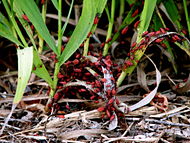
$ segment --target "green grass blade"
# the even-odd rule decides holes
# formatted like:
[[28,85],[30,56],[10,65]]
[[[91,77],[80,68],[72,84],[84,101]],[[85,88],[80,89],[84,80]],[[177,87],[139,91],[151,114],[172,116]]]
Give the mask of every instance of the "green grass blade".
[[22,45],[19,40],[15,37],[14,32],[12,30],[11,24],[9,22],[3,15],[4,14],[0,13],[0,36],[1,36],[17,44],[18,45],[22,46]]
[[57,54],[58,54],[58,53],[55,43],[51,37],[51,36],[45,24],[38,8],[35,2],[33,1],[35,0],[18,0],[13,2],[18,3],[16,4],[20,5],[20,6],[23,11],[28,17],[32,24],[33,24],[37,31],[40,35],[47,43],[52,50]]
[[43,79],[48,83],[51,88],[53,87],[53,82],[47,70],[41,60],[39,56],[37,51],[35,49],[33,52],[34,59],[33,62],[34,65],[33,70],[32,72],[34,73],[39,77]]
[[146,32],[148,28],[153,14],[156,4],[157,0],[150,0],[152,1],[148,0],[145,0],[144,6],[140,19],[140,23],[138,29],[139,27],[138,32],[137,39],[137,43],[139,42],[142,36],[142,34],[145,30]]
[[83,3],[83,7],[82,14],[76,27],[65,49],[61,55],[59,59],[60,65],[62,65],[65,61],[69,59],[71,55],[75,52],[86,38],[92,27],[93,23],[95,17],[97,12],[101,12],[101,10],[103,11],[105,4],[107,0],[95,0],[97,1],[91,0],[84,0]]
[[58,1],[56,0],[51,0],[55,8],[58,10]]
[[62,36],[64,33],[66,28],[69,21],[69,20],[73,6],[74,0],[72,0],[69,11],[66,22],[65,23],[62,28]]
[[169,16],[174,24],[177,26],[178,30],[182,29],[181,28],[180,20],[181,18],[178,12],[178,10],[173,0],[165,0],[167,1],[163,1],[163,3]]
[[31,74],[33,62],[33,47],[28,47],[23,49],[19,49],[17,50],[18,62],[18,80],[16,92],[13,102],[15,104],[19,103],[23,96],[25,88],[26,88],[26,86]]

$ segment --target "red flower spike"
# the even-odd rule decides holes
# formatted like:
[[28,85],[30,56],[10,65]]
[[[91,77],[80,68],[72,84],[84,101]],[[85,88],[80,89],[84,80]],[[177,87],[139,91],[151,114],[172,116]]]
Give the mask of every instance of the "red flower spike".
[[110,118],[110,121],[114,120],[115,116],[116,115],[112,115]]
[[138,16],[136,15],[140,12],[138,11],[140,10],[136,9],[131,16],[132,17]]
[[108,104],[112,104],[113,103],[115,99],[113,98],[111,98],[108,102]]
[[110,111],[106,110],[106,114],[109,119],[111,116]]
[[73,62],[74,65],[77,65],[79,62],[78,58],[77,60],[76,58]]
[[121,32],[122,35],[126,34],[129,28],[128,27],[127,25]]
[[100,107],[97,109],[99,112],[103,112],[105,109],[105,107]]
[[101,79],[102,82],[106,82],[108,80],[104,78]]
[[135,30],[138,26],[140,22],[141,21],[137,21],[134,25]]

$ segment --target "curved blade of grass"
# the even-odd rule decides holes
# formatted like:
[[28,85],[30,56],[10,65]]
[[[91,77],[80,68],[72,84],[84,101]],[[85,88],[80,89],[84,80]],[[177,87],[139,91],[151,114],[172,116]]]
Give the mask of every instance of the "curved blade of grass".
[[71,56],[79,47],[86,38],[92,27],[93,23],[95,17],[97,12],[101,12],[101,10],[103,11],[105,4],[107,0],[95,0],[97,1],[91,0],[84,0],[83,3],[83,7],[82,14],[76,27],[65,49],[59,58],[60,65],[61,65],[67,60],[71,57]]
[[5,121],[0,131],[0,135],[2,134],[8,122],[11,117],[13,112],[20,101],[22,99],[24,92],[25,89],[31,73],[33,61],[33,47],[28,47],[23,49],[19,49],[17,50],[18,62],[18,80],[16,92],[13,102],[13,104],[11,110],[9,114],[5,120]]
[[20,5],[20,7],[27,16],[31,22],[34,26],[37,31],[40,35],[47,43],[53,51],[57,54],[58,54],[58,53],[55,43],[51,37],[51,36],[45,24],[38,8],[35,2],[33,1],[35,0],[18,0],[13,2],[18,3],[16,4]]
[[34,59],[33,62],[34,65],[33,70],[32,72],[34,73],[39,77],[43,79],[48,83],[51,88],[53,87],[53,82],[47,70],[41,60],[37,51],[35,49],[33,52]]
[[20,46],[22,45],[20,42],[15,36],[10,23],[9,22],[1,12],[0,15],[0,36],[1,36],[15,43]]
[[137,43],[140,42],[141,36],[142,38],[142,33],[146,31],[147,31],[148,28],[153,14],[156,4],[157,0],[150,0],[152,1],[148,0],[145,0],[143,9],[142,13],[140,17],[140,23],[138,28]]
[[[154,11],[156,4],[157,0],[145,0],[145,1],[142,13],[141,12],[140,23],[138,27],[137,42],[138,44],[141,41],[143,32],[146,31],[147,31],[148,28]],[[134,65],[129,67],[123,71],[122,72],[117,81],[117,87],[120,86],[120,85],[125,78],[128,73],[129,75],[133,72],[137,65],[136,61],[135,63],[134,61]],[[142,50],[138,50],[134,53],[134,57],[136,57],[136,60],[140,60],[143,55],[145,51],[146,50],[140,51]]]
[[166,15],[170,17],[168,18],[171,18],[172,22],[173,23],[177,26],[175,26],[179,31],[181,29],[180,20],[181,18],[178,12],[178,10],[173,0],[166,0],[168,1],[163,1],[163,4],[167,12]]
[[13,102],[13,104],[15,104],[19,103],[22,98],[25,89],[30,76],[32,70],[33,60],[33,47],[28,47],[23,49],[19,49],[17,50],[18,62],[18,80],[16,92]]
[[31,43],[32,43],[34,48],[37,49],[33,36],[33,33],[31,28],[28,22],[22,18],[21,18],[24,13],[23,12],[20,7],[21,6],[17,4],[19,3],[14,3],[13,9],[16,14],[16,15],[18,18],[18,19],[25,30],[27,34],[31,41]]
[[66,28],[69,21],[69,20],[73,6],[74,0],[72,0],[69,11],[66,21],[62,28],[62,36],[64,33]]
[[55,8],[58,10],[58,1],[56,0],[51,0]]

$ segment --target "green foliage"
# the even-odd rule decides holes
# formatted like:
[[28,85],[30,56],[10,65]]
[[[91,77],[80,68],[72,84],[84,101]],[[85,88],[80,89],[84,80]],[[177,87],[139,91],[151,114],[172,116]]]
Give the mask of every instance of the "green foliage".
[[17,50],[18,60],[18,81],[17,86],[16,93],[14,97],[13,103],[15,104],[19,103],[22,98],[25,89],[28,81],[29,80],[32,69],[33,61],[33,47],[27,47],[23,49],[19,49]]
[[57,54],[58,54],[58,53],[55,43],[51,37],[51,36],[43,20],[39,10],[35,2],[33,1],[35,0],[18,0],[13,2],[16,2],[19,6],[20,4],[20,7],[27,16],[32,23],[36,29],[37,31],[40,35],[47,43],[53,51]]
[[1,36],[8,39],[9,40],[17,44],[18,45],[22,46],[22,45],[17,38],[13,33],[15,33],[12,28],[12,26],[10,22],[5,17],[1,12],[0,15],[0,36]]
[[61,65],[67,60],[71,57],[71,56],[79,47],[86,38],[92,27],[94,19],[97,13],[101,13],[103,10],[105,6],[107,0],[95,0],[97,1],[91,0],[84,0],[83,3],[83,8],[81,16],[77,25],[65,49],[61,55],[59,59],[60,65]]

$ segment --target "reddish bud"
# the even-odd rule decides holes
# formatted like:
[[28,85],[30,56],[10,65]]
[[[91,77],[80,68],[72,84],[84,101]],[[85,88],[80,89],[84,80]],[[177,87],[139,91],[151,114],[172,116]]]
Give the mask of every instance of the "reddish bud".
[[62,81],[60,82],[59,83],[64,85],[68,83],[64,81]]
[[66,117],[63,115],[57,115],[57,117],[65,119],[64,118]]
[[104,111],[105,109],[105,107],[99,107],[97,110],[100,112]]
[[107,39],[105,43],[109,43],[112,39],[113,38],[109,38],[108,41]]
[[83,71],[80,69],[76,69],[78,68],[74,69],[74,73],[75,72],[79,73]]
[[139,11],[140,10],[136,9],[131,16],[131,17],[135,17],[139,12]]
[[112,104],[113,103],[115,99],[113,98],[111,98],[108,102],[108,104]]
[[59,93],[56,93],[53,98],[55,98],[53,99],[57,101],[58,99],[59,101],[60,95]]
[[137,21],[134,25],[134,28],[137,28],[140,22],[141,21]]
[[133,64],[130,60],[126,60],[128,61],[125,61],[125,64],[128,66],[133,66]]
[[95,103],[99,103],[99,101],[97,100],[95,101],[93,102]]
[[65,76],[60,73],[58,73],[57,77],[59,78],[63,78]]
[[155,32],[151,32],[146,35],[150,37],[155,36]]
[[88,39],[91,35],[92,33],[93,32],[89,32],[87,36]]
[[27,16],[23,14],[22,17],[22,18],[28,22],[30,22],[30,21]]
[[35,65],[33,68],[34,72],[36,69]]
[[110,121],[114,120],[115,116],[116,115],[112,115],[110,118]]
[[74,65],[77,65],[79,62],[78,58],[77,60],[76,58],[73,62]]
[[144,37],[145,36],[148,34],[148,31],[144,31],[146,32],[143,32],[142,36]]
[[128,30],[128,26],[126,26],[121,32],[122,35],[126,34]]
[[90,97],[90,101],[91,100],[95,99],[96,95],[95,97],[94,95]]
[[94,20],[94,24],[98,24],[99,20],[99,16],[96,16]]
[[70,110],[70,106],[67,104],[66,106],[65,104],[66,109]]
[[102,82],[106,82],[108,80],[104,78],[101,79]]
[[131,46],[132,48],[136,46],[136,42],[135,42],[134,43],[133,42]]
[[164,28],[160,28],[160,30],[163,34],[166,33],[165,29]]
[[115,95],[117,93],[115,89],[112,90],[112,95]]
[[86,89],[80,89],[80,92],[86,92]]
[[158,43],[162,42],[164,39],[162,38],[158,38],[160,39],[156,39],[155,42]]
[[105,43],[101,43],[100,47],[104,47]]
[[109,119],[111,116],[110,112],[107,110],[106,109],[106,114]]

